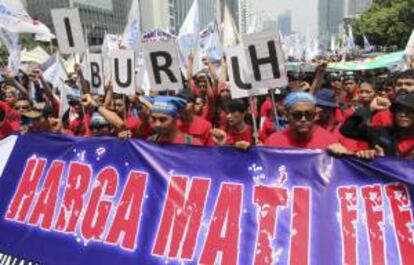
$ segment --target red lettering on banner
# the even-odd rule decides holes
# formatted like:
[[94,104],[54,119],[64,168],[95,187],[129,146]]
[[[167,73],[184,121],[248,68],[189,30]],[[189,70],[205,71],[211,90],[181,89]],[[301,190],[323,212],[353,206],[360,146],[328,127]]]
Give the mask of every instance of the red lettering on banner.
[[102,199],[103,196],[109,197],[113,197],[116,193],[118,185],[119,179],[118,172],[112,167],[107,167],[102,170],[98,175],[94,185],[87,209],[82,223],[81,232],[82,236],[87,240],[93,239],[94,240],[101,240],[104,232],[112,205],[112,201]]
[[259,206],[260,210],[257,214],[259,227],[258,227],[255,251],[255,259],[254,264],[258,265],[261,264],[274,264],[272,242],[275,237],[277,218],[277,214],[279,206],[284,207],[287,205],[288,197],[288,189],[277,187],[258,186],[254,188],[254,203]]
[[412,264],[414,260],[414,244],[413,221],[410,196],[408,191],[406,185],[399,183],[394,184],[390,184],[385,186],[386,194],[391,206],[394,223],[395,234],[398,244],[399,253],[401,264]]
[[310,260],[309,253],[310,255],[310,219],[311,209],[310,205],[311,197],[311,192],[309,188],[299,187],[295,187],[293,190],[292,222],[291,229],[290,255],[289,257],[290,261],[289,264],[294,265],[304,265],[309,264]]
[[[193,178],[191,188],[187,189],[188,177],[171,176],[163,212],[153,250],[153,254],[161,256],[167,254],[169,258],[177,258],[190,260],[193,259],[194,252],[199,231],[210,185],[211,179]],[[178,253],[181,248],[181,254]],[[169,252],[165,253],[168,248]]]
[[41,218],[42,220],[40,225],[43,229],[50,230],[52,223],[56,207],[59,191],[60,183],[62,176],[65,164],[63,161],[53,161],[50,167],[49,172],[47,175],[39,196],[34,208],[33,212],[29,220],[29,225],[37,226]]
[[46,163],[46,159],[40,159],[32,158],[27,161],[23,174],[18,185],[17,191],[14,196],[9,206],[7,214],[6,219],[22,222],[25,222],[29,210],[36,192],[41,177]]
[[386,257],[385,250],[384,225],[383,196],[382,198],[381,185],[374,185],[372,186],[367,186],[362,188],[361,191],[364,201],[366,217],[366,228],[368,239],[368,243],[370,255],[371,264],[381,265],[385,265],[385,261]]
[[214,209],[206,239],[201,255],[199,263],[205,265],[214,265],[220,251],[222,255],[221,264],[238,264],[240,223],[243,194],[244,186],[240,184],[222,183],[216,204]]
[[83,207],[86,194],[88,190],[91,181],[92,173],[92,169],[90,165],[76,162],[72,162],[69,167],[69,171],[67,180],[66,185],[66,189],[63,198],[63,200],[57,222],[54,230],[63,231],[69,233],[74,233],[76,229],[79,218],[82,212]]
[[358,210],[358,206],[357,187],[350,186],[348,187],[339,187],[337,191],[337,195],[340,203],[341,227],[342,240],[342,244],[343,254],[342,252],[343,263],[349,265],[357,265],[357,232]]
[[120,245],[127,250],[133,251],[136,247],[137,243],[138,228],[140,223],[141,212],[147,181],[147,174],[142,172],[131,171],[126,185],[121,198],[118,204],[116,214],[108,235],[105,241],[107,243]]

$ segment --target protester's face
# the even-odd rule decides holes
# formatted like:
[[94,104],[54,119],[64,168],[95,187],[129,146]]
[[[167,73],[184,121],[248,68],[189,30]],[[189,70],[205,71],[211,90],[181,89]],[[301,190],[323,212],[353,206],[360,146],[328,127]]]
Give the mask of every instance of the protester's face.
[[15,102],[14,108],[19,115],[23,115],[25,113],[29,112],[31,108],[30,106],[30,102],[26,100],[19,100]]
[[6,92],[5,96],[5,100],[8,105],[10,106],[14,106],[15,103],[17,98],[16,99],[16,95],[14,93]]
[[409,93],[414,92],[414,79],[406,78],[408,79],[401,79],[401,78],[397,80],[396,86],[396,90],[397,94],[402,92],[403,90],[405,93]]
[[203,111],[204,103],[202,99],[203,98],[197,97],[194,104],[194,114],[200,116],[201,116],[201,115]]
[[286,110],[284,105],[284,101],[285,97],[275,97],[275,103],[276,109],[278,113],[278,115],[282,115],[281,116],[285,115]]
[[125,108],[124,107],[124,103],[122,99],[115,99],[114,102],[114,110],[117,114],[122,116],[123,118]]
[[375,91],[372,85],[367,83],[363,83],[360,88],[359,92],[359,99],[361,104],[364,105],[368,105],[371,103],[375,96]]
[[192,102],[188,102],[186,105],[186,106],[182,111],[183,114],[186,115],[192,115],[194,112],[194,103]]
[[316,108],[315,119],[315,123],[319,125],[320,126],[324,127],[328,125],[332,118],[333,116],[334,118],[335,109],[333,108],[324,108],[317,106]]
[[173,116],[165,114],[160,114],[156,113],[158,114],[152,114],[151,119],[151,125],[157,134],[162,135],[168,134],[174,128],[175,124],[175,119]]
[[203,74],[199,74],[197,77],[197,85],[199,88],[201,93],[205,93],[207,88],[207,79],[205,75]]
[[233,126],[237,126],[244,122],[245,117],[245,113],[239,112],[240,111],[235,111],[233,112],[227,112],[226,115],[226,119],[227,125],[231,127]]
[[341,87],[341,80],[337,79],[338,80],[333,80],[331,83],[331,84],[334,89],[340,89]]
[[149,117],[150,119],[151,113],[151,109],[146,106],[142,104],[141,103],[141,107],[139,112],[138,113],[139,118],[141,118],[143,120],[148,120]]
[[32,119],[30,119],[29,130],[31,132],[45,132],[49,131],[50,127],[48,120],[45,117],[41,116],[43,117]]
[[354,94],[357,88],[357,82],[356,84],[355,80],[346,80],[344,84],[345,91],[349,94]]
[[220,94],[220,97],[222,101],[226,101],[231,99],[231,95],[229,90],[225,89],[227,90],[223,90]]
[[398,106],[395,112],[395,121],[397,126],[401,128],[409,129],[410,128],[414,128],[414,111],[413,109],[401,106]]
[[71,101],[70,104],[71,108],[72,106],[73,108],[74,109],[76,113],[81,114],[82,114],[82,106],[80,102],[81,101]]
[[90,128],[93,135],[94,136],[98,137],[111,136],[112,134],[110,125],[106,124],[105,125],[101,124],[92,124]]
[[61,123],[59,119],[54,117],[48,117],[48,122],[50,127],[50,131],[56,133],[60,132],[62,128]]
[[314,123],[315,115],[315,105],[308,103],[297,103],[288,110],[288,114],[289,128],[295,133],[299,135],[303,135],[310,134]]

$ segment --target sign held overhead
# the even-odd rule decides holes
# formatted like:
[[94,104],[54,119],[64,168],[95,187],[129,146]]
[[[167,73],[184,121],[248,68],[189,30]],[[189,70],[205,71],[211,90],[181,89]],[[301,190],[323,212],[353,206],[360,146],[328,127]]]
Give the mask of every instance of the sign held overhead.
[[77,8],[65,8],[61,9],[52,9],[52,18],[56,34],[58,39],[58,43],[59,49],[62,54],[71,54],[75,53],[80,54],[86,50],[86,46],[83,34],[83,31],[80,18],[79,11]]

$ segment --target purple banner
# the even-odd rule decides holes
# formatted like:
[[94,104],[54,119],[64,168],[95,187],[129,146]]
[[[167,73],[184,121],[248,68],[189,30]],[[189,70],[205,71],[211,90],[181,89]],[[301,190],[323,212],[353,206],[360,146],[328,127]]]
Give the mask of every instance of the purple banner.
[[[0,178],[0,264],[98,264],[103,265],[124,264],[301,264],[412,264],[414,260],[414,239],[413,204],[414,162],[389,159],[379,159],[373,162],[365,162],[351,158],[335,158],[321,151],[285,150],[269,148],[254,148],[245,153],[232,148],[212,148],[171,145],[158,145],[136,140],[124,141],[111,138],[74,138],[43,134],[27,134],[18,138]],[[6,161],[6,155],[0,151],[0,160]]]

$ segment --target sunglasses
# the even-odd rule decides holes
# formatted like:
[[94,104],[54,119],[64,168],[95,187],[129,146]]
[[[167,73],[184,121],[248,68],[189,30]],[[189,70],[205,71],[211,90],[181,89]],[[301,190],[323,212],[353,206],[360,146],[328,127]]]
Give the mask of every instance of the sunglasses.
[[21,106],[15,106],[15,109],[18,110],[27,110],[31,107],[27,105],[23,105]]
[[314,119],[316,114],[314,111],[297,111],[290,113],[291,117],[296,121],[299,121],[303,119],[304,118],[308,121],[310,121]]
[[109,128],[109,126],[107,125],[101,124],[98,124],[90,126],[90,129],[93,131],[101,130],[102,129]]

